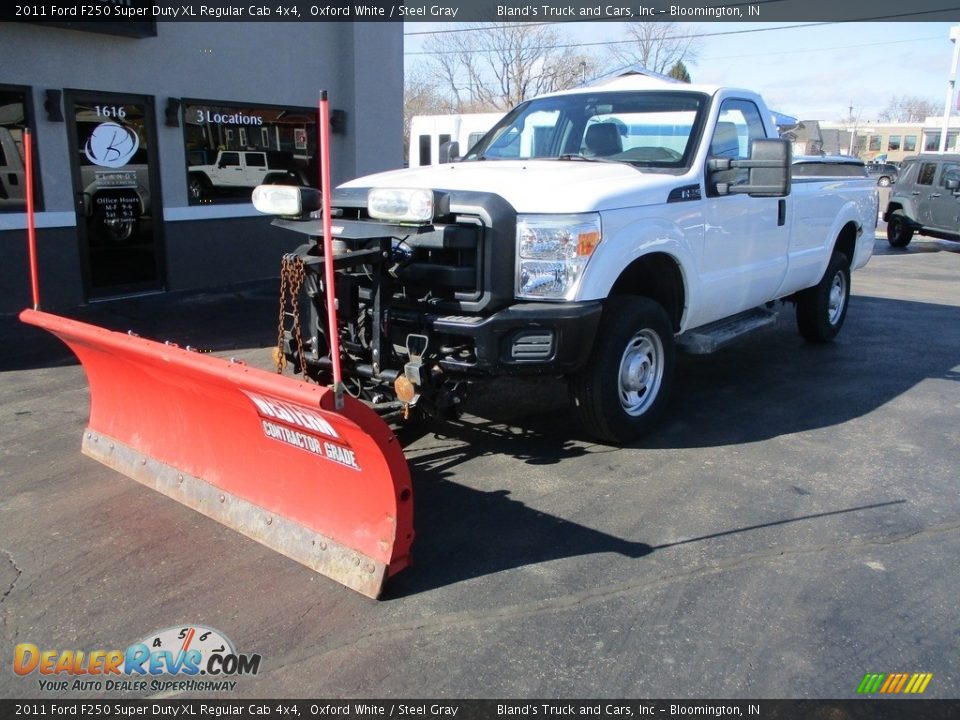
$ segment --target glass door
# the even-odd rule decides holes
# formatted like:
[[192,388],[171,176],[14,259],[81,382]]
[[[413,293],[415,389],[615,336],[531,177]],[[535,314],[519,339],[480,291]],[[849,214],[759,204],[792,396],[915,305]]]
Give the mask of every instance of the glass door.
[[91,299],[162,289],[164,285],[161,203],[160,204],[155,119],[152,97],[69,91],[65,95],[80,246],[86,295]]

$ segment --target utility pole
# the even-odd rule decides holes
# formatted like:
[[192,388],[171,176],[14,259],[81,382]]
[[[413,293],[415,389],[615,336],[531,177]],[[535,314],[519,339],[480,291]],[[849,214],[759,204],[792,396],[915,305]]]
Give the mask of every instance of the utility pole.
[[946,150],[950,117],[955,95],[955,84],[957,71],[960,60],[960,25],[951,27],[949,36],[953,46],[952,60],[950,74],[948,80],[948,87],[945,106],[942,129],[939,146],[939,152],[943,154]]

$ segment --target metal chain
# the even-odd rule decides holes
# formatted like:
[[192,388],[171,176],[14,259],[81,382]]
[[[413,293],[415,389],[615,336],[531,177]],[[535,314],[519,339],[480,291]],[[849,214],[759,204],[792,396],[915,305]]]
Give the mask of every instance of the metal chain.
[[303,347],[300,313],[300,294],[305,277],[305,266],[301,258],[294,255],[285,255],[282,261],[280,277],[280,304],[278,323],[278,337],[277,344],[278,350],[276,359],[277,373],[282,374],[286,360],[283,350],[284,329],[287,305],[291,307],[292,323],[291,332],[297,354],[299,358],[304,379],[308,377],[306,371],[306,360]]

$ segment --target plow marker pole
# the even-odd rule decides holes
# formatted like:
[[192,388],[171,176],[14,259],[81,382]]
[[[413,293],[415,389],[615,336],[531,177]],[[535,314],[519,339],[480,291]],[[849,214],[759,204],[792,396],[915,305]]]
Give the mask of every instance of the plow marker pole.
[[369,408],[347,395],[342,410],[336,411],[333,390],[233,362],[34,310],[23,310],[21,320],[54,333],[80,358],[90,386],[90,421],[83,438],[83,452],[118,471],[369,597],[378,597],[386,578],[408,565],[413,533],[413,503],[409,471],[402,450],[389,427]]
[[27,222],[29,267],[32,299],[32,306],[35,311],[40,309],[40,296],[38,272],[38,265],[36,239],[34,194],[32,133],[26,129],[23,134],[24,150]]

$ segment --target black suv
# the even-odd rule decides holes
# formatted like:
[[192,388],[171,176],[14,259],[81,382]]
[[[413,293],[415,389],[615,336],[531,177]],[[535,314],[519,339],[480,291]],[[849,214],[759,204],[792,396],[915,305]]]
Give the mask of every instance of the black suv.
[[897,166],[890,163],[868,163],[866,167],[868,175],[877,178],[877,184],[882,187],[886,187],[897,181],[899,174],[899,170]]

